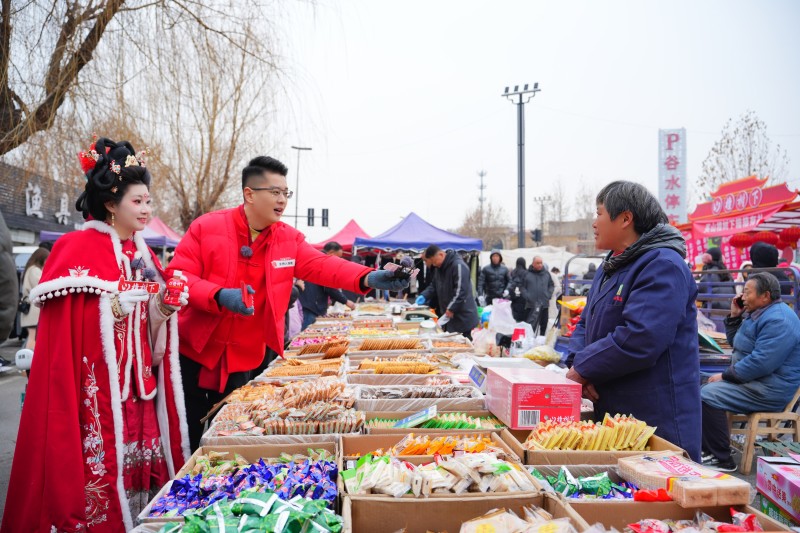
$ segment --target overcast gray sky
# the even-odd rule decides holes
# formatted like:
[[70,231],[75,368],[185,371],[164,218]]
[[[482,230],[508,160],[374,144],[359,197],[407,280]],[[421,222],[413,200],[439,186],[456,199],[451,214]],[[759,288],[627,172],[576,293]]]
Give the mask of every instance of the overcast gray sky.
[[516,224],[516,108],[500,95],[506,85],[540,82],[541,92],[526,106],[527,228],[533,228],[540,212],[529,198],[548,192],[558,180],[573,192],[583,183],[596,190],[615,178],[639,181],[657,193],[657,129],[686,127],[689,179],[697,178],[702,162],[726,121],[752,108],[767,124],[769,137],[789,151],[791,186],[800,188],[800,2],[784,1],[415,1],[322,0],[314,5],[295,4],[283,22],[285,65],[289,72],[292,102],[281,115],[288,133],[280,139],[276,154],[290,166],[289,187],[295,188],[296,153],[290,144],[313,147],[302,155],[299,190],[300,210],[330,208],[331,229],[300,227],[312,242],[326,238],[353,217],[372,235],[387,230],[411,210],[444,229],[458,227],[466,210],[478,204],[478,170],[486,169],[487,198],[505,209],[508,223]]

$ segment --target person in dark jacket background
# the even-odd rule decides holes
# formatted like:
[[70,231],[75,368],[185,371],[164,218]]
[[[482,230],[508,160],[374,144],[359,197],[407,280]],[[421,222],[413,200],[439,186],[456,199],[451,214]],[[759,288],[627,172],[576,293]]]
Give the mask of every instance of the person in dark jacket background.
[[[710,247],[703,256],[703,274],[700,279],[699,292],[703,294],[708,294],[729,296],[735,294],[735,287],[733,283],[733,279],[729,273],[721,272],[716,271],[728,270],[722,259],[722,255],[721,250],[717,247]],[[728,297],[712,301],[710,306],[714,309],[728,309],[729,305]]]
[[[777,267],[779,260],[779,252],[776,247],[761,241],[758,241],[751,246],[750,253],[753,268],[773,268]],[[791,280],[783,269],[777,269],[769,272],[777,278],[780,284],[780,289],[781,295],[791,295],[792,291]]]
[[509,270],[503,263],[503,257],[499,251],[493,250],[490,256],[490,263],[481,269],[478,280],[477,290],[479,298],[482,296],[485,300],[485,305],[491,305],[494,299],[509,296],[505,291],[510,281]]
[[592,280],[595,278],[596,274],[597,267],[596,267],[595,263],[589,263],[587,272],[583,275],[583,279],[586,280]]
[[13,249],[10,232],[0,212],[0,342],[5,341],[13,328],[19,300],[19,283],[12,253]]
[[587,303],[569,346],[567,377],[583,385],[584,396],[593,401],[596,420],[607,414],[627,413],[657,428],[656,434],[686,450],[694,461],[701,460],[701,412],[699,354],[696,315],[697,286],[685,261],[686,245],[680,231],[671,226],[657,199],[643,185],[617,180],[603,188],[597,197],[597,216],[593,225],[596,248],[610,250],[598,271],[587,298]]
[[511,306],[513,318],[518,322],[523,322],[527,316],[526,309],[526,300],[522,292],[522,288],[524,284],[527,271],[525,258],[519,256],[516,261],[516,267],[510,274],[510,280],[503,294],[508,293],[512,303]]
[[525,302],[526,316],[524,321],[532,325],[534,334],[545,335],[549,318],[549,304],[553,294],[555,286],[552,277],[546,269],[542,258],[537,256],[533,258],[532,264],[527,271],[521,288]]
[[[316,321],[317,317],[324,315],[327,311],[329,300],[346,305],[351,309],[355,309],[355,303],[347,298],[341,289],[336,289],[322,286],[304,280],[303,288],[300,292],[299,297],[303,311],[303,330]],[[341,258],[343,254],[343,249],[339,243],[332,241],[325,244],[322,251],[328,255],[333,255]]]
[[454,250],[445,251],[436,245],[429,245],[423,255],[425,261],[433,270],[433,278],[430,284],[416,300],[416,305],[429,305],[435,308],[439,317],[439,324],[445,332],[459,332],[466,337],[471,339],[471,330],[477,326],[479,319],[470,277],[470,269]]
[[[298,285],[294,285],[291,290],[287,311],[285,315],[284,344],[284,349],[288,349],[292,339],[290,335],[290,313],[296,302],[299,297],[300,289]],[[278,358],[278,353],[271,348],[267,347],[264,360],[260,366],[253,371],[252,376],[256,377],[263,373],[272,361]]]

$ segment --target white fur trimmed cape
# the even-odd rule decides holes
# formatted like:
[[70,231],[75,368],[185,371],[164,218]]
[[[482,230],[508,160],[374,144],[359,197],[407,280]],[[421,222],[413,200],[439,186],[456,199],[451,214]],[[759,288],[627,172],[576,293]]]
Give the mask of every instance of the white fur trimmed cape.
[[[31,292],[31,301],[42,306],[36,347],[16,446],[2,531],[110,531],[131,530],[133,523],[123,484],[123,426],[122,403],[131,396],[143,400],[154,399],[165,460],[171,477],[189,457],[189,444],[178,355],[177,315],[161,315],[157,305],[140,305],[125,321],[146,320],[150,328],[129,327],[127,360],[123,361],[117,351],[121,337],[112,310],[111,297],[117,293],[121,274],[128,279],[132,269],[114,229],[103,223],[90,220],[82,229],[59,238],[45,265],[40,285]],[[137,234],[133,239],[147,266],[157,272],[156,281],[164,285],[163,273],[153,253]]]

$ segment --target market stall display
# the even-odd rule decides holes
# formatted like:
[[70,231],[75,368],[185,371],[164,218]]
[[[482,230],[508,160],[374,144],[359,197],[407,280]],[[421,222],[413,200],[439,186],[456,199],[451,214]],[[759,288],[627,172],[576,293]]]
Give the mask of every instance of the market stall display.
[[260,461],[253,464],[244,465],[234,464],[228,467],[206,470],[194,476],[188,475],[172,481],[168,488],[150,506],[148,518],[170,518],[184,516],[187,511],[204,509],[216,503],[220,503],[238,498],[244,492],[249,494],[254,490],[258,492],[270,491],[282,500],[290,500],[297,496],[324,501],[327,506],[332,507],[339,493],[336,484],[338,472],[337,464],[332,461],[305,461],[299,464],[295,463],[270,464]]
[[358,348],[359,351],[398,350],[407,350],[422,349],[423,347],[421,340],[413,338],[400,338],[396,339],[365,339]]
[[364,413],[351,409],[355,399],[352,390],[344,383],[334,378],[324,377],[311,381],[296,381],[277,387],[264,384],[252,384],[245,393],[238,395],[243,401],[225,406],[215,419],[206,435],[210,437],[221,436],[308,435],[332,433],[348,433],[360,430],[365,420]]
[[602,423],[598,424],[592,421],[581,421],[555,422],[551,420],[539,424],[530,434],[525,443],[525,448],[548,450],[556,449],[563,450],[643,450],[656,429],[632,417],[618,415],[613,418],[607,414]]
[[327,360],[311,360],[287,359],[283,364],[277,365],[267,368],[260,377],[265,379],[274,378],[309,376],[332,376],[339,375],[342,370],[344,362],[340,357]]
[[389,360],[383,360],[377,358],[362,360],[358,365],[358,371],[370,371],[376,374],[430,374],[438,371],[436,365],[420,361],[399,359]]
[[[457,429],[461,430],[478,429],[500,429],[505,427],[500,421],[493,416],[477,417],[470,416],[465,413],[442,413],[414,427],[421,429]],[[395,428],[401,419],[397,418],[374,418],[367,420],[365,426],[368,430],[373,429],[384,429]]]
[[[542,415],[531,429],[512,430],[503,419],[517,420],[525,405],[489,412],[484,394],[469,383],[472,373],[487,380],[510,359],[478,358],[470,341],[462,336],[412,335],[395,327],[398,304],[362,303],[353,315],[322,319],[293,339],[290,349],[253,381],[231,393],[202,438],[202,447],[149,505],[145,522],[176,520],[163,531],[273,531],[343,532],[424,531],[539,531],[552,533],[584,531],[598,523],[592,533],[604,533],[610,526],[639,533],[660,533],[685,526],[722,529],[754,527],[755,519],[775,529],[773,521],[749,507],[750,484],[692,463],[681,449],[653,435],[657,429],[631,416],[607,414],[600,423]],[[519,377],[506,392],[522,394],[530,382],[555,394],[560,377],[531,363],[557,363],[561,356],[546,344],[519,354],[525,365],[508,372]],[[561,394],[571,412],[581,410],[580,397]],[[734,525],[724,523],[730,516],[727,506],[734,505]],[[539,381],[520,378],[538,373]],[[610,506],[622,510],[618,513],[604,510]],[[263,449],[256,455],[245,448]]]
[[171,523],[162,526],[158,533],[175,533],[180,532],[205,533],[273,531],[310,531],[336,533],[342,531],[342,518],[326,507],[322,501],[300,497],[287,501],[279,499],[275,493],[250,490],[241,492],[237,499],[215,504],[194,512],[189,511],[185,516],[185,524]]
[[386,456],[380,457],[368,455],[359,460],[355,468],[342,472],[342,479],[348,494],[381,494],[393,496],[398,498],[407,495],[419,498],[445,494],[473,494],[515,492],[531,492],[539,490],[535,480],[519,465],[500,459],[493,453],[465,453],[445,460],[417,465]]

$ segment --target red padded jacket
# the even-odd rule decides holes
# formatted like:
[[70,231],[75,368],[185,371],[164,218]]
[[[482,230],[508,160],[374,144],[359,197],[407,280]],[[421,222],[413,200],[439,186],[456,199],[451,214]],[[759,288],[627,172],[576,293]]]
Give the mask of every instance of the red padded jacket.
[[[371,269],[318,251],[306,242],[303,233],[281,222],[274,223],[252,242],[243,207],[235,208],[208,213],[195,220],[180,243],[168,268],[169,276],[177,269],[187,276],[189,287],[189,304],[179,314],[180,353],[201,364],[200,387],[223,390],[230,372],[253,370],[262,363],[266,346],[283,354],[284,317],[287,309],[294,278],[362,294],[360,281]],[[214,295],[222,288],[239,288],[244,281],[255,289],[255,313],[251,316],[243,316],[231,312],[215,303]],[[242,247],[249,247],[253,253],[250,258],[242,253]]]

